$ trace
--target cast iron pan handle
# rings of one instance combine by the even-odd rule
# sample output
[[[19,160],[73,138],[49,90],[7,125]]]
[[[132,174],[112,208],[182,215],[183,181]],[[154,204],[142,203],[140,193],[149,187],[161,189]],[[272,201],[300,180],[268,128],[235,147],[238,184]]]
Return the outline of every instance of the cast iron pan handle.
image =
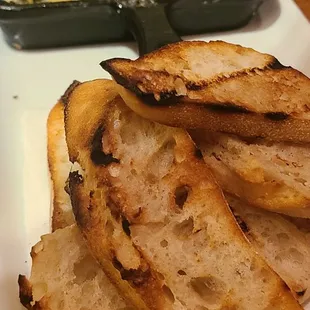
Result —
[[[150,52],[170,43],[180,42],[182,40],[175,32],[171,27],[167,18],[164,5],[158,3],[158,5],[151,7],[122,8],[121,13],[127,25],[138,43],[139,51],[140,56]]]

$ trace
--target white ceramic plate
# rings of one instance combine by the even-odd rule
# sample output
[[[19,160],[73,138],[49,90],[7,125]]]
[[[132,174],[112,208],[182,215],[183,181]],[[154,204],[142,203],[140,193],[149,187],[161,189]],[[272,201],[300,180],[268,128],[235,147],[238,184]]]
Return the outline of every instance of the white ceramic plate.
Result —
[[[46,154],[46,120],[49,110],[74,79],[81,81],[109,76],[99,66],[100,61],[113,57],[135,58],[137,53],[135,44],[114,44],[77,48],[37,51],[14,51],[6,45],[0,35],[0,226],[0,308],[4,310],[14,310],[21,309],[18,299],[17,277],[19,273],[28,274],[31,261],[29,255],[30,247],[39,240],[39,236],[50,231],[50,198]],[[252,47],[260,51],[273,54],[284,64],[293,66],[310,76],[310,26],[292,0],[268,0],[253,21],[246,27],[237,31],[190,37],[189,39],[215,40],[219,39]]]

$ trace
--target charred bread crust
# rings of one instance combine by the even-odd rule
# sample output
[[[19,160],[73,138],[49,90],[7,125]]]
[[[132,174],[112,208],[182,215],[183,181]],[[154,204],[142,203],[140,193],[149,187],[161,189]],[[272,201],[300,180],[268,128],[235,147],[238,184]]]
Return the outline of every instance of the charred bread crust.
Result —
[[[102,67],[110,73],[118,84],[129,91],[138,98],[139,106],[135,106],[123,97],[126,103],[133,109],[142,116],[161,123],[173,126],[181,126],[185,128],[200,128],[213,131],[228,132],[250,137],[259,136],[274,140],[310,142],[310,122],[307,116],[310,105],[310,79],[293,68],[282,65],[275,57],[265,54],[261,54],[253,50],[218,41],[216,42],[182,42],[166,46],[134,61],[119,58],[107,60],[101,63]],[[218,49],[220,60],[223,54],[228,53],[221,65],[226,72],[219,73],[215,70],[214,74],[205,77],[190,71],[193,62],[192,58],[196,57],[200,62],[204,62],[203,56],[188,56],[191,50],[197,48],[209,50]],[[234,70],[234,57],[238,59],[253,57],[252,67],[236,65]],[[168,114],[164,117],[154,117],[156,109],[163,114]],[[234,51],[233,57],[229,59],[230,51]],[[175,68],[171,63],[176,63]],[[182,118],[181,113],[186,113]],[[246,121],[247,125],[242,124]]]
[[[60,101],[64,104],[66,105],[68,101],[68,99],[70,96],[70,95],[75,88],[82,83],[76,80],[74,80],[70,85],[62,96],[61,95]]]
[[[117,249],[112,244],[110,238],[107,234],[111,234],[111,230],[107,229],[101,223],[105,221],[109,223],[109,228],[114,227],[120,227],[123,225],[115,220],[109,210],[104,213],[102,206],[94,199],[92,199],[93,191],[86,188],[84,181],[78,173],[70,173],[70,188],[72,205],[77,223],[83,235],[89,246],[89,249],[111,281],[120,291],[129,302],[134,304],[137,309],[164,309],[164,302],[159,277],[152,269],[148,262],[145,261],[141,255],[140,260],[140,264],[138,268],[134,269],[126,269],[119,261],[116,254]],[[128,239],[127,232],[123,231],[124,238]],[[143,301],[136,292],[145,297]]]
[[[242,111],[225,107],[226,108],[215,109],[198,104],[190,104],[185,100],[181,100],[178,105],[158,106],[157,107],[144,104],[143,100],[126,89],[119,85],[119,92],[126,103],[132,110],[143,117],[147,118],[160,123],[175,127],[180,127],[188,129],[198,129],[205,130],[206,134],[210,131],[215,132],[229,133],[257,139],[262,138],[273,141],[304,142],[310,142],[310,120],[304,119],[293,118],[281,113],[275,113],[267,115]]]
[[[286,69],[291,69],[291,67],[282,65],[278,59],[270,55],[264,54],[266,56],[265,63],[260,64],[258,67],[246,68],[236,71],[231,72],[229,75],[225,74],[218,74],[209,79],[205,80],[201,79],[197,82],[191,80],[182,75],[182,71],[178,74],[171,74],[165,70],[155,69],[157,70],[139,68],[139,65],[136,67],[131,67],[132,72],[129,72],[130,78],[126,75],[127,71],[120,71],[117,65],[119,63],[133,65],[135,61],[123,58],[114,58],[103,61],[100,64],[104,70],[110,73],[117,83],[133,92],[139,96],[152,96],[156,93],[159,99],[153,102],[160,105],[167,99],[177,96],[176,89],[167,88],[171,81],[175,81],[177,79],[181,79],[188,90],[197,91],[215,84],[221,83],[227,80],[250,75],[261,73],[266,70],[271,70],[280,71]],[[156,59],[157,55],[161,57],[168,57],[172,54],[177,54],[181,49],[192,48],[202,45],[222,45],[224,49],[237,47],[237,48],[256,53],[254,50],[235,45],[220,41],[210,41],[209,43],[197,41],[193,42],[186,41],[167,45],[155,51],[141,57],[137,60],[140,64],[151,59]],[[153,81],[149,77],[155,80]]]
[[[19,295],[20,301],[23,306],[28,309],[32,309],[31,302],[33,301],[32,292],[32,288],[30,283],[27,278],[23,275],[19,275],[18,279],[19,291]]]
[[[77,86],[68,98],[68,102],[65,108],[65,126],[67,146],[68,146],[69,158],[71,162],[75,162],[78,156],[78,150],[81,145],[84,147],[87,146],[91,147],[94,137],[95,133],[98,128],[97,124],[104,119],[106,112],[99,109],[100,105],[99,103],[104,104],[111,101],[118,96],[118,92],[114,86],[114,82],[110,80],[105,80],[105,83],[102,83],[102,80],[96,80],[84,83]],[[94,105],[94,109],[93,113],[88,113],[84,111],[83,107],[74,113],[77,113],[76,118],[74,121],[78,120],[82,122],[89,127],[86,129],[92,132],[88,135],[84,135],[85,127],[83,126],[79,126],[79,131],[76,136],[72,139],[68,139],[68,134],[71,135],[71,130],[68,130],[68,120],[68,113],[70,113],[71,108],[70,104],[70,100],[74,100],[74,97],[77,90],[84,92],[85,107],[88,99],[93,98],[92,100],[99,100],[98,105]],[[92,83],[97,84],[100,90],[96,93],[88,86]],[[102,99],[101,92],[103,92],[107,95]]]
[[[32,289],[31,283],[29,281],[24,275],[19,275],[18,279],[19,291],[19,298],[21,303],[26,309],[31,310],[50,310],[50,309],[47,305],[46,301],[46,297],[44,297],[39,301],[33,302]]]
[[[95,165],[102,165],[106,166],[114,162],[115,163],[119,163],[118,159],[113,157],[113,154],[109,153],[107,154],[102,151],[103,148],[102,143],[102,137],[105,129],[101,126],[99,126],[95,132],[93,138],[91,145],[91,159]]]
[[[98,80],[82,84],[72,92],[65,109],[66,134],[68,145],[70,161],[76,161],[80,155],[89,158],[87,174],[93,172],[100,180],[100,188],[89,186],[89,182],[83,174],[84,170],[70,173],[69,182],[71,202],[76,221],[88,245],[91,252],[107,275],[129,302],[134,304],[137,309],[164,309],[165,299],[164,301],[161,285],[162,280],[143,257],[139,251],[132,244],[128,235],[128,228],[124,227],[124,223],[114,210],[102,205],[108,203],[109,198],[108,185],[109,180],[105,176],[104,167],[110,164],[120,162],[110,154],[111,161],[98,161],[98,156],[94,157],[93,152],[99,151],[105,120],[111,104],[113,106],[115,100],[121,100],[115,88],[115,83],[109,80]],[[123,244],[127,242],[134,251],[135,259],[140,261],[137,268],[127,268],[120,263],[116,254],[118,250],[111,238],[111,234],[114,229],[118,231]],[[76,102],[80,94],[84,94],[85,106],[90,102],[95,102],[97,95],[98,104],[91,113],[80,114],[81,107],[71,106],[71,102]],[[89,126],[82,129],[84,136],[71,132],[71,126],[77,129],[76,123],[73,123],[72,114],[74,114],[74,120],[78,118],[91,118],[91,123],[87,120]],[[106,198],[98,202],[98,196]],[[81,150],[87,149],[86,153],[81,154]],[[106,93],[104,97],[100,91]],[[108,154],[103,154],[104,158]],[[145,296],[142,300],[140,296]]]

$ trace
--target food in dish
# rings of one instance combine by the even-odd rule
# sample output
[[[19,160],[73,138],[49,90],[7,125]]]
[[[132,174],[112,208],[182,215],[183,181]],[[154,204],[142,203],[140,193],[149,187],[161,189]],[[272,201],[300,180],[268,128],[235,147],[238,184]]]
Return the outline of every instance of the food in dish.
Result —
[[[139,97],[110,80],[96,80],[83,83],[75,82],[68,90],[51,112],[48,121],[48,154],[53,190],[53,234],[43,238],[60,238],[71,230],[74,234],[77,249],[86,243],[85,255],[91,255],[98,263],[91,263],[97,268],[91,277],[97,278],[103,272],[119,293],[116,298],[125,304],[124,309],[223,309],[302,309],[300,304],[308,298],[309,274],[308,265],[308,232],[302,228],[306,221],[255,208],[241,196],[237,198],[221,191],[215,175],[204,161],[203,155],[186,130],[157,123],[149,119],[154,116],[143,117],[129,108],[133,104],[127,101],[137,97],[140,105],[144,97]],[[21,276],[20,281],[21,300],[28,309],[35,309],[48,300],[43,309],[54,309],[54,304],[45,296],[52,296],[57,272],[47,274],[43,292],[36,294],[36,276],[30,277],[30,281]],[[41,270],[34,255],[32,273],[40,276]],[[60,297],[62,309],[71,309],[68,300]],[[109,301],[110,295],[102,291],[102,298]],[[66,258],[60,257],[57,264],[62,264]],[[80,289],[86,284],[82,281],[76,289]],[[278,146],[283,142],[267,142]],[[46,244],[47,251],[54,248]],[[94,303],[100,294],[95,293]],[[45,256],[44,261],[54,258]],[[84,239],[78,239],[81,233]]]

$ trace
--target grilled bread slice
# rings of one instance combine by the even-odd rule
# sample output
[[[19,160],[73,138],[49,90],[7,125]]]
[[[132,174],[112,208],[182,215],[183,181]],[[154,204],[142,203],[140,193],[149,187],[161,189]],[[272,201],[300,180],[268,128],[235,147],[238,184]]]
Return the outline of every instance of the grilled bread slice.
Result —
[[[306,301],[310,296],[310,244],[308,236],[299,226],[286,217],[276,213],[256,208],[242,202],[231,195],[227,194],[225,196],[240,226],[250,242],[261,255],[266,259],[268,263],[281,277],[288,285],[294,293],[295,297],[301,302]]]
[[[281,65],[277,59],[272,56],[260,53],[251,49],[219,41],[212,42],[185,41],[169,45],[135,60],[115,58],[102,62],[102,67],[109,72],[120,85],[120,94],[128,106],[141,116],[168,125],[189,128],[201,128],[211,131],[231,133],[249,137],[263,137],[273,140],[310,142],[310,82],[309,78],[292,68]]]
[[[28,309],[39,310],[83,310],[89,309],[94,310],[132,310],[125,302],[99,266],[89,253],[82,236],[76,225],[72,225],[63,229],[59,229],[53,233],[41,237],[41,241],[33,247],[31,252],[32,260],[32,268],[30,280],[23,276],[19,276],[20,299],[22,304]]]
[[[309,288],[310,284],[310,272],[309,268],[310,264],[309,260],[310,258],[310,225],[309,220],[305,219],[287,217],[271,212],[260,210],[241,202],[229,195],[225,194],[230,206],[234,213],[239,225],[257,251],[265,258],[271,267],[275,270],[291,289],[295,296],[301,303],[309,298],[310,292]],[[54,180],[53,184],[59,194],[65,194],[64,190],[66,178],[59,178]],[[58,118],[55,117],[50,125],[59,127],[64,126],[64,120],[63,109],[58,109]],[[53,146],[62,149],[57,151],[62,154],[67,154],[67,147],[62,144],[53,144]],[[54,163],[56,168],[60,170],[65,161],[59,161],[62,157],[57,157]],[[65,139],[63,128],[62,136],[56,136],[60,140]],[[70,201],[68,207],[71,209]]]
[[[238,226],[220,190],[188,134],[182,129],[169,127],[151,122],[140,117],[130,110],[117,95],[112,81],[98,80],[79,85],[72,92],[65,107],[65,130],[70,160],[80,165],[79,172],[70,173],[70,191],[75,217],[93,255],[101,265],[105,272],[120,289],[125,297],[134,303],[137,309],[175,309],[179,310],[210,309],[302,309],[282,280],[253,249]]]
[[[310,164],[309,145],[305,144],[301,145],[289,143],[269,143],[263,140],[243,140],[238,137],[226,134],[210,133],[206,134],[198,130],[190,133],[201,150],[205,161],[210,167],[221,186],[224,190],[258,207],[264,208],[273,211],[299,217],[310,217]]]
[[[47,144],[48,162],[51,180],[52,198],[52,231],[53,231],[59,228],[63,228],[74,223],[74,218],[71,206],[70,197],[64,189],[72,165],[69,160],[66,142],[65,140],[64,123],[64,106],[61,99],[52,109],[49,114],[47,122]]]

